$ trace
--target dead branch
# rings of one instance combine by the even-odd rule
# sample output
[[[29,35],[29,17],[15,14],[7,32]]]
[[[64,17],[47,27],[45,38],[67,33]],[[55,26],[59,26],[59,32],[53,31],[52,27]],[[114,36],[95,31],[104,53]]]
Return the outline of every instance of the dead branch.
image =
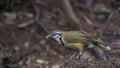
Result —
[[[49,33],[49,31],[42,23],[41,24],[39,20],[40,12],[38,6],[34,3],[35,2],[31,0],[31,4],[32,4],[36,13],[35,18],[35,23],[41,26],[46,33]]]
[[[84,20],[90,25],[92,25],[92,21],[86,16],[83,16]]]
[[[118,13],[118,11],[115,11],[111,13],[108,18],[105,25],[103,26],[99,33],[100,37],[103,37],[103,33],[105,30],[106,28],[107,30],[108,25],[109,27],[110,21],[113,16],[114,15]]]
[[[64,11],[65,15],[69,22],[73,24],[74,26],[75,24],[76,29],[82,28],[81,27],[80,20],[76,17],[73,10],[71,5],[70,4],[69,0],[60,0],[63,6],[62,7]]]

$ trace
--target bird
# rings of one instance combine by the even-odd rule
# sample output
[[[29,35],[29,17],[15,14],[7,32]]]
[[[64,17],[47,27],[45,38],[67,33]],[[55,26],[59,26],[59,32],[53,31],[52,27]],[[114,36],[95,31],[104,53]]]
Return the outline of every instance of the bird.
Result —
[[[79,31],[65,31],[55,30],[51,32],[50,31],[50,35],[49,33],[46,37],[47,40],[49,38],[55,40],[56,41],[63,46],[74,49],[78,50],[78,55],[76,57],[77,59],[82,56],[82,55],[85,50],[85,49],[90,48],[94,48],[95,47],[102,48],[100,49],[107,51],[105,50],[110,50],[111,49],[104,41],[99,38],[96,38],[95,36],[95,38],[86,32],[82,31],[81,32]]]

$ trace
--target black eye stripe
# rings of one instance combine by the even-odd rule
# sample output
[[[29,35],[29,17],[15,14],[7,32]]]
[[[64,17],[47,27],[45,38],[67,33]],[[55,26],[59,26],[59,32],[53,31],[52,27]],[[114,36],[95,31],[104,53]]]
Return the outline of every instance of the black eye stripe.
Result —
[[[52,36],[61,35],[61,33],[55,33],[53,34],[52,35]]]
[[[60,38],[62,36],[58,35],[53,36],[56,38]]]

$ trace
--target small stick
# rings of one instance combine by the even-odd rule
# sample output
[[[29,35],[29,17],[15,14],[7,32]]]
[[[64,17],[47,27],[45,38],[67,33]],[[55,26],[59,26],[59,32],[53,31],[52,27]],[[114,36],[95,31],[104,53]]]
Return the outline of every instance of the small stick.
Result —
[[[39,19],[40,13],[39,9],[36,5],[33,0],[31,0],[31,4],[33,5],[35,12],[36,10],[35,22],[43,28],[46,33],[49,33],[49,30],[41,23],[40,23]]]
[[[63,9],[67,19],[69,19],[67,20],[71,22],[71,25],[72,23],[75,27],[74,28],[78,30],[78,29],[83,30],[81,24],[80,20],[78,19],[80,18],[77,18],[70,3],[69,0],[60,0],[60,1],[62,5],[62,9]]]
[[[108,26],[109,26],[110,22],[110,21],[114,14],[115,16],[115,14],[119,12],[117,11],[115,11],[111,13],[108,18],[105,25],[103,26],[99,33],[99,36],[102,37],[103,37],[103,33]]]
[[[83,16],[83,17],[87,23],[91,25],[92,23],[92,21],[88,18],[85,16]]]

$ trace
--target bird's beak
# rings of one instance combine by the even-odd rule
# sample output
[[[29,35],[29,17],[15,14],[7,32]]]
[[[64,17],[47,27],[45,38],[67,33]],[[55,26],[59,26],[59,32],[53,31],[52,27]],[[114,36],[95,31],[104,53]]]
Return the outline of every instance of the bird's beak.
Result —
[[[52,36],[50,34],[46,36],[46,39],[50,38]]]

